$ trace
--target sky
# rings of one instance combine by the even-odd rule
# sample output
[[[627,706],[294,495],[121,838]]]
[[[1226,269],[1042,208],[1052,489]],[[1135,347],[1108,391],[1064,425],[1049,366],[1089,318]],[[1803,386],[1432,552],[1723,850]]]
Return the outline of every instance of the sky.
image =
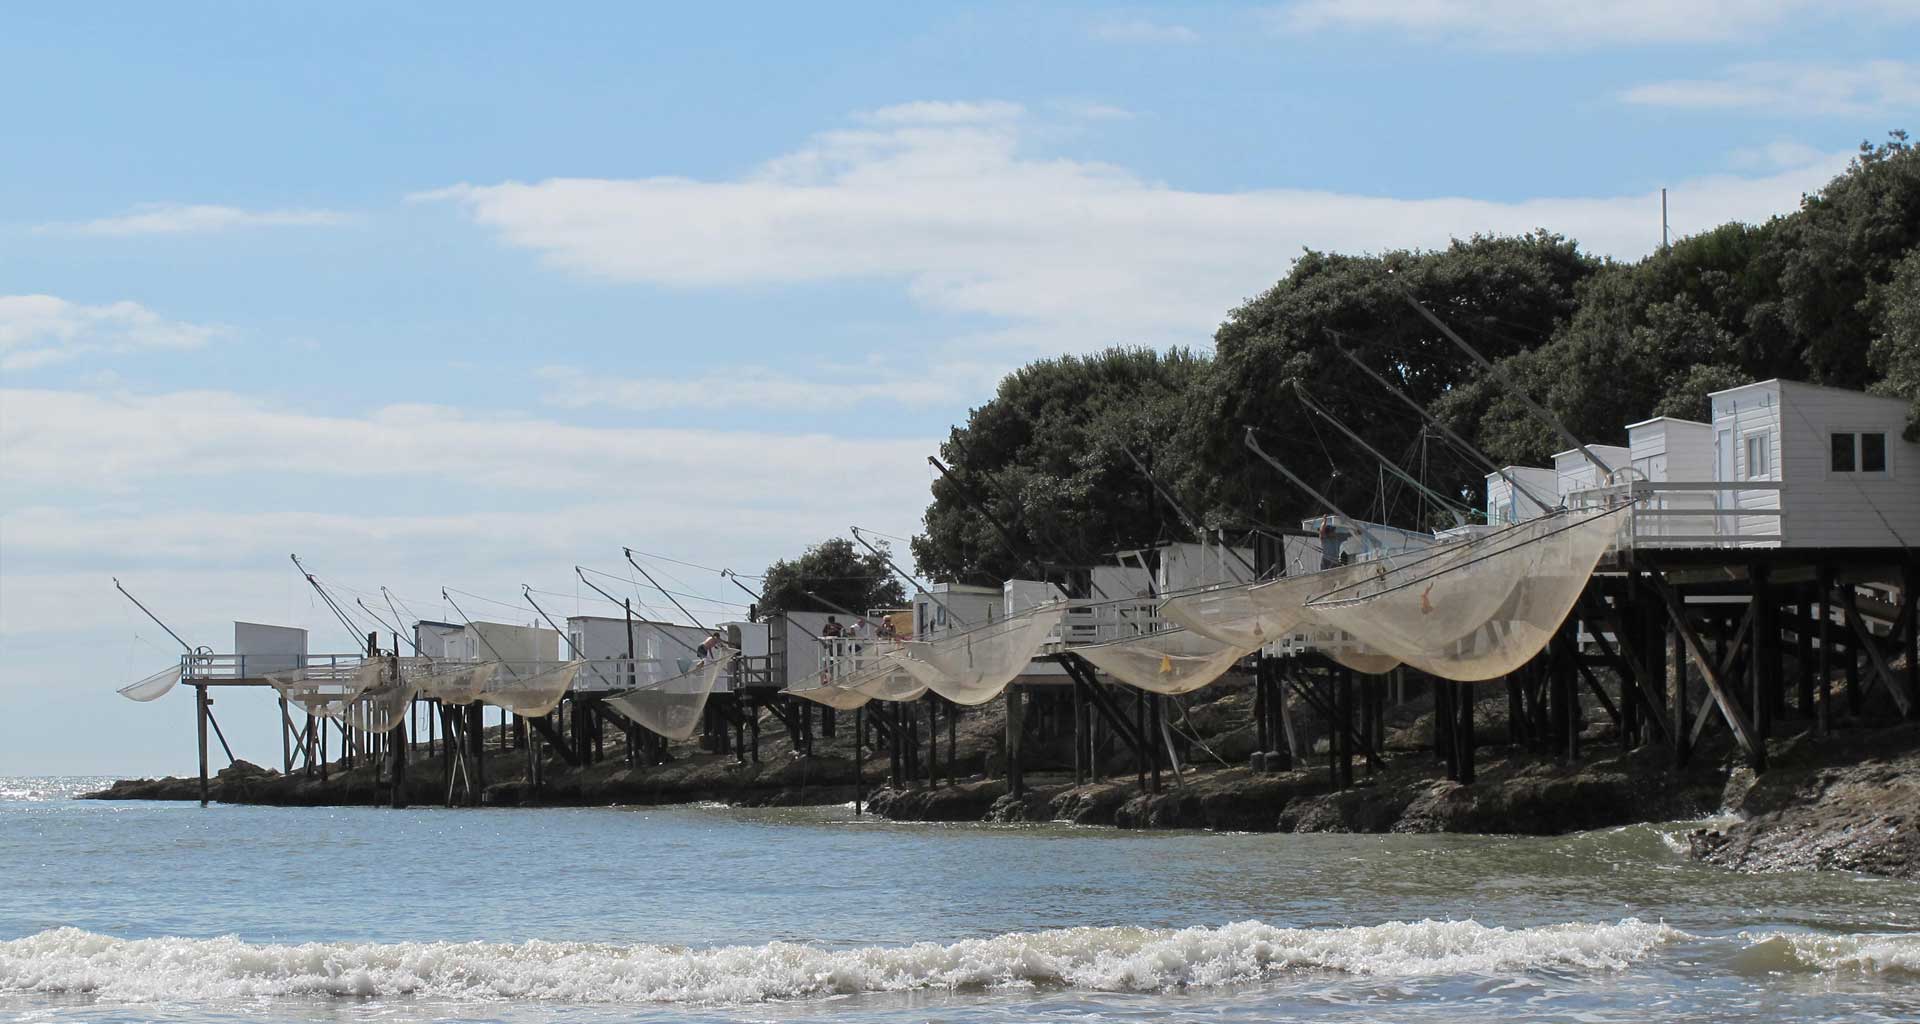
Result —
[[[113,691],[175,660],[179,648],[112,588],[116,577],[192,644],[230,650],[235,619],[309,627],[314,653],[354,648],[287,556],[349,600],[398,594],[406,616],[532,621],[525,584],[553,615],[605,613],[573,566],[626,577],[627,546],[704,621],[742,617],[746,596],[712,570],[751,572],[855,525],[902,538],[919,526],[937,443],[1012,368],[1038,358],[1124,345],[1208,347],[1223,316],[1282,277],[1301,251],[1436,247],[1477,232],[1560,231],[1602,256],[1635,260],[1659,245],[1661,187],[1675,235],[1786,212],[1841,169],[1861,141],[1920,124],[1920,0],[1625,0],[1547,5],[1511,0],[1283,0],[1269,5],[506,5],[469,3],[10,4],[0,15],[0,94],[11,98],[0,154],[0,774],[189,774],[195,762],[190,694],[137,705]],[[280,748],[267,693],[216,693],[215,712],[238,755],[277,767]],[[603,585],[668,614],[660,594],[603,578]]]

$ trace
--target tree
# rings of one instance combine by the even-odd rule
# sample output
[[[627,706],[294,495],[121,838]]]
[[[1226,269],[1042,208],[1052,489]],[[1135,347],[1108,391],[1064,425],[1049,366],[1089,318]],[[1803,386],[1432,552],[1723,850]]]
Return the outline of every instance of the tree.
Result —
[[[800,610],[830,612],[837,611],[836,605],[862,614],[872,609],[905,607],[907,600],[901,584],[880,556],[858,549],[849,539],[835,538],[810,546],[797,559],[776,561],[765,571],[760,609],[763,614]],[[878,547],[887,550],[884,541]]]
[[[1372,447],[1396,459],[1418,450],[1423,430],[1419,417],[1354,369],[1335,347],[1344,347],[1421,404],[1432,404],[1471,379],[1477,372],[1472,361],[1406,301],[1409,294],[1493,359],[1540,346],[1576,308],[1576,288],[1601,266],[1562,236],[1538,232],[1516,237],[1478,236],[1437,251],[1393,251],[1380,256],[1348,256],[1307,251],[1276,286],[1233,311],[1216,334],[1217,357],[1203,394],[1195,397],[1185,492],[1202,493],[1215,520],[1252,520],[1285,527],[1325,510],[1247,455],[1242,446],[1243,429],[1253,425],[1269,451],[1351,513],[1391,519],[1396,510],[1376,499],[1385,492],[1374,460],[1304,408],[1293,393],[1295,381]],[[1431,447],[1435,460],[1423,468],[1433,488],[1476,504],[1482,470],[1445,447]],[[1461,407],[1453,417],[1469,439],[1477,432],[1478,407]]]
[[[1887,286],[1900,259],[1920,243],[1920,151],[1909,144],[1905,131],[1895,131],[1878,147],[1864,141],[1849,168],[1819,192],[1805,197],[1800,210],[1784,220],[1757,259],[1757,269],[1777,282],[1779,298],[1758,304],[1750,315],[1749,328],[1762,331],[1774,323],[1790,334],[1800,365],[1792,377],[1840,387],[1865,388],[1874,381],[1866,351],[1890,295]]]
[[[1050,573],[1049,566],[1084,564],[1173,535],[1178,526],[1125,451],[1152,465],[1165,457],[1194,383],[1207,361],[1189,352],[1115,348],[1095,355],[1042,360],[1007,375],[990,401],[971,412],[966,425],[954,428],[940,452],[953,477],[936,479],[922,534],[913,539],[913,549],[919,569],[938,581],[996,584],[1006,579]]]
[[[1920,247],[1915,247],[1896,267],[1881,299],[1881,328],[1870,353],[1873,368],[1884,378],[1873,387],[1876,392],[1908,399],[1911,405],[1904,437],[1910,441],[1920,441]]]

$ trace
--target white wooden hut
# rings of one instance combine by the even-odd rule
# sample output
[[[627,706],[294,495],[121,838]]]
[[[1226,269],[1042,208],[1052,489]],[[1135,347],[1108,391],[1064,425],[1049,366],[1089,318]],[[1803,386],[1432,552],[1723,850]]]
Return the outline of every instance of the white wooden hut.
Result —
[[[1556,477],[1556,492],[1564,501],[1577,492],[1588,491],[1603,487],[1610,483],[1605,474],[1579,449],[1569,449],[1553,454],[1553,466]],[[1606,464],[1610,470],[1617,471],[1630,468],[1632,461],[1631,449],[1623,446],[1588,444],[1585,450]]]
[[[426,620],[414,622],[415,643],[421,656],[439,660],[460,660],[466,658],[464,654],[455,652],[465,650],[464,627],[458,624]]]
[[[308,631],[303,628],[234,621],[234,651],[238,661],[234,671],[241,677],[259,678],[273,672],[285,671],[305,666],[308,653]]]
[[[1920,541],[1920,446],[1900,438],[1909,405],[1905,400],[1824,386],[1773,379],[1712,393],[1715,480],[1728,486],[1721,493],[1724,514],[1717,520],[1728,542],[1799,547],[1896,547]]]
[[[1560,502],[1558,474],[1553,468],[1525,466],[1507,466],[1499,473],[1491,473],[1486,476],[1486,520],[1489,525],[1508,525],[1526,521],[1545,514],[1538,501],[1552,507]]]
[[[916,594],[913,603],[913,617],[914,639],[926,640],[935,639],[951,631],[981,626],[1000,619],[1005,596],[1001,588],[947,583],[936,583],[927,588],[927,593]]]

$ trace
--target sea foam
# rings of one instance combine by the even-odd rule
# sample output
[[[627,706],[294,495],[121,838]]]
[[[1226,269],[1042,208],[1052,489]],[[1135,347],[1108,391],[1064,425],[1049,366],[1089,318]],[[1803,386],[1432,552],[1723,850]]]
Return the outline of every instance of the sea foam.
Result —
[[[1537,969],[1618,970],[1685,935],[1667,926],[1628,919],[1610,924],[1573,924],[1509,929],[1465,921],[1425,921],[1342,928],[1290,929],[1254,922],[1176,930],[1121,927],[1060,929],[941,944],[831,950],[793,943],[705,948],[534,941],[518,944],[469,942],[256,944],[234,939],[120,939],[67,927],[0,944],[0,991],[90,994],[96,998],[136,1002],[166,1000],[222,1001],[283,997],[417,997],[475,1001],[534,1000],[574,1003],[746,1003],[855,993],[1043,986],[1110,991],[1159,991],[1251,981],[1284,971],[1325,971],[1406,978],[1468,974],[1508,974]]]
[[[1749,944],[1738,957],[1739,967],[1751,973],[1789,971],[1906,976],[1920,975],[1920,934],[1822,934],[1799,932],[1742,933]]]

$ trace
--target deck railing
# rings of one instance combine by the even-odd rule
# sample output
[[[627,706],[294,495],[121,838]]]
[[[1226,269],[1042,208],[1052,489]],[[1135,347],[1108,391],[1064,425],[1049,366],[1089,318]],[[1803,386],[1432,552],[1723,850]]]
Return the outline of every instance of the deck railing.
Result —
[[[1777,481],[1660,481],[1635,480],[1573,492],[1566,500],[1570,508],[1603,508],[1632,504],[1632,544],[1643,547],[1777,547],[1784,541],[1784,513],[1779,504],[1784,485]],[[1742,492],[1771,493],[1771,508],[1744,507],[1737,503]]]

